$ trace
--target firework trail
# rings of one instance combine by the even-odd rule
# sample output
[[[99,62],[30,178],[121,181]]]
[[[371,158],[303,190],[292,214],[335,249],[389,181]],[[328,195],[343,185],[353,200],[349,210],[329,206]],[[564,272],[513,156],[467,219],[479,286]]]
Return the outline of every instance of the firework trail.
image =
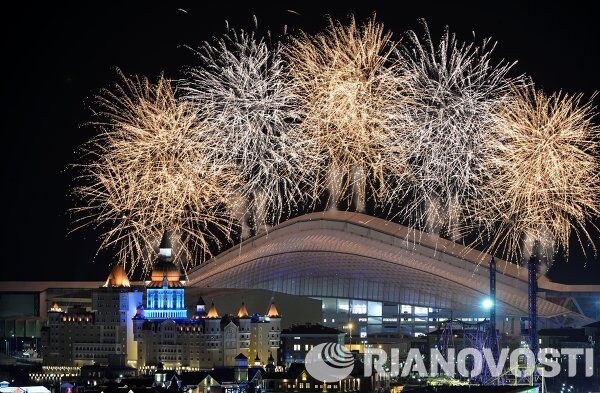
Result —
[[[405,103],[412,123],[407,133],[398,134],[407,144],[408,159],[410,163],[410,177],[406,183],[397,182],[398,188],[391,190],[390,196],[392,200],[404,194],[409,194],[401,214],[413,224],[434,232],[442,232],[456,240],[462,236],[460,226],[464,219],[464,212],[471,210],[471,201],[479,199],[485,160],[488,155],[485,144],[486,136],[493,127],[492,110],[506,103],[510,95],[510,82],[506,75],[513,65],[505,62],[494,63],[490,57],[496,45],[485,39],[480,46],[470,43],[462,43],[446,29],[436,45],[425,22],[423,21],[424,35],[421,39],[414,31],[408,31],[406,42],[398,49],[399,63],[408,86],[406,93],[409,98]]]
[[[210,252],[209,244],[227,236],[231,224],[226,208],[232,204],[231,197],[236,178],[231,169],[209,160],[210,150],[200,134],[208,128],[206,121],[200,121],[195,106],[178,102],[170,82],[161,76],[156,84],[152,84],[145,78],[129,78],[121,74],[122,82],[112,91],[106,90],[97,97],[97,126],[101,133],[84,148],[88,164],[79,165],[82,172],[73,193],[82,202],[75,212],[79,215],[78,224],[94,226],[104,231],[100,248],[112,248],[117,250],[121,262],[132,270],[139,266],[145,271],[150,269],[154,260],[154,249],[166,229],[175,235],[173,239],[178,262],[185,266],[192,265]]]
[[[532,86],[515,89],[514,98],[495,113],[494,118],[496,125],[487,142],[490,147],[489,164],[489,177],[483,185],[484,197],[474,222],[480,220],[487,221],[492,231],[490,251],[503,253],[506,260],[520,260],[536,240],[546,252],[545,259],[551,261],[556,246],[568,253],[570,235],[574,232],[582,248],[585,240],[593,241],[586,227],[599,212],[598,198],[600,183],[598,176],[599,164],[595,155],[599,150],[600,130],[592,121],[594,115],[593,98],[586,102],[581,94],[571,95],[560,92],[549,96]]]
[[[301,148],[296,141],[290,137],[290,131],[294,124],[295,114],[294,98],[279,44],[270,45],[266,40],[257,38],[251,33],[229,29],[226,34],[212,42],[207,42],[195,52],[199,59],[199,64],[189,69],[186,80],[182,81],[185,98],[188,102],[209,107],[210,111],[206,118],[211,124],[212,130],[210,141],[221,153],[221,159],[236,166],[242,184],[240,192],[244,199],[246,208],[240,214],[247,212],[255,230],[260,226],[278,223],[282,215],[294,209],[299,198],[302,194],[299,188],[305,173],[296,150]],[[247,221],[248,217],[244,217],[242,221]]]
[[[378,185],[385,185],[384,179],[387,172],[404,173],[402,145],[396,145],[394,136],[405,123],[405,119],[397,114],[404,99],[402,92],[402,79],[396,71],[397,67],[391,56],[396,44],[382,26],[372,19],[360,27],[352,17],[348,25],[329,20],[328,31],[312,36],[302,33],[292,39],[285,49],[285,54],[289,61],[294,85],[301,111],[301,125],[296,128],[298,140],[304,141],[301,152],[306,158],[303,163],[313,168],[312,172],[316,174],[312,192],[317,198],[325,191],[329,190],[329,205],[333,209],[348,191],[360,211],[364,204],[367,187],[378,192]]]

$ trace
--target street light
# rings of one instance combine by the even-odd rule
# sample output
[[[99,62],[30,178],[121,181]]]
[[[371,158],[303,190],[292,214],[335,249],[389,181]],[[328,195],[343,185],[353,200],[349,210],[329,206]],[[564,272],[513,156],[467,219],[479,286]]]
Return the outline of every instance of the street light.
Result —
[[[483,300],[482,305],[484,308],[488,310],[492,308],[494,304],[494,302],[489,298],[487,298]]]

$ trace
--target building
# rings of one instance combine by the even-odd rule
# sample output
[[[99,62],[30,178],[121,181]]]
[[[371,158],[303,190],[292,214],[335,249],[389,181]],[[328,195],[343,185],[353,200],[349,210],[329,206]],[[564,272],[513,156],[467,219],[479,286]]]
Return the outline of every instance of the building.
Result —
[[[43,362],[45,366],[72,366],[122,364],[135,364],[137,352],[137,346],[133,338],[133,325],[132,318],[135,314],[136,306],[141,303],[143,293],[137,289],[131,287],[124,270],[121,266],[114,266],[104,286],[91,291],[91,309],[77,305],[64,308],[56,302],[47,312],[47,325],[42,328],[41,337]]]
[[[270,356],[276,356],[279,347],[281,327],[281,318],[274,302],[271,303],[265,315],[254,314],[250,315],[244,302],[235,314],[220,316],[214,302],[206,311],[206,306],[201,296],[197,303],[194,315],[188,317],[184,302],[185,296],[185,283],[179,270],[172,261],[171,248],[167,237],[163,237],[157,262],[151,274],[151,280],[146,283],[145,306],[139,306],[133,319],[135,331],[135,340],[138,345],[137,360],[137,367],[150,367],[162,364],[165,368],[206,369],[221,366],[234,366],[238,355],[244,355],[258,365],[265,365]]]
[[[306,370],[304,364],[300,363],[293,363],[286,371],[270,372],[265,372],[262,377],[261,391],[266,392],[374,392],[371,377],[364,377],[362,369],[353,371],[349,376],[338,382],[324,382],[314,379]]]
[[[281,335],[281,344],[279,352],[279,363],[287,368],[293,363],[303,363],[307,353],[312,347],[322,343],[335,343],[344,344],[345,333],[334,328],[328,327],[318,324],[306,324],[302,325],[295,325],[287,329],[282,330]]]
[[[234,367],[218,367],[214,369],[205,371],[183,373],[181,377],[181,387],[186,391],[193,393],[227,393],[250,392],[260,391],[262,384],[262,373],[265,371],[259,367],[249,367],[248,360],[245,356],[240,354]]]
[[[54,302],[59,302],[63,309],[73,306],[78,305],[91,309],[91,291],[101,286],[102,282],[70,282],[66,281],[38,282],[0,281],[0,353],[11,354],[30,352],[31,357],[41,357],[40,349],[41,329],[47,323],[48,310],[53,306]]]
[[[172,261],[171,248],[168,236],[164,236],[161,242],[158,259],[148,281],[143,285],[132,286],[122,267],[115,265],[104,285],[90,291],[91,301],[65,306],[56,302],[47,310],[46,326],[41,329],[42,354],[44,366],[50,370],[60,367],[109,366],[115,367],[128,365],[143,368],[163,365],[167,368],[209,369],[218,366],[234,366],[236,357],[241,354],[252,360],[253,364],[266,365],[269,359],[276,356],[279,345],[282,319],[273,301],[265,314],[250,314],[246,305],[242,303],[236,314],[220,316],[214,303],[208,309],[200,296],[192,316],[188,316],[185,300],[185,281],[181,272]]]
[[[439,321],[453,318],[468,322],[482,321],[490,312],[482,305],[489,294],[489,255],[442,238],[434,234],[421,232],[381,219],[354,212],[328,211],[309,214],[286,221],[270,229],[268,234],[260,233],[188,272],[189,285],[216,288],[255,288],[322,300],[323,325],[347,331],[355,339],[367,340],[370,335],[390,334],[418,336],[435,330]],[[569,326],[580,327],[600,319],[600,309],[596,305],[600,292],[599,285],[564,285],[551,281],[541,274],[538,278],[539,291],[538,310],[540,329]],[[497,326],[502,333],[520,337],[527,329],[528,293],[527,270],[504,261],[497,261]]]

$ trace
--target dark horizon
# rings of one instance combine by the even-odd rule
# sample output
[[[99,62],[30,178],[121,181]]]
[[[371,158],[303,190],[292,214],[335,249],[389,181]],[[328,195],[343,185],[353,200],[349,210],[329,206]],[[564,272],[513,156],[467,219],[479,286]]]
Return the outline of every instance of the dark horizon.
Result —
[[[5,10],[3,27],[5,60],[3,64],[5,80],[2,95],[4,141],[5,151],[2,156],[3,200],[7,218],[2,228],[6,258],[0,280],[101,280],[106,278],[112,258],[105,252],[95,257],[98,244],[95,231],[87,229],[69,233],[73,226],[68,211],[74,204],[69,194],[73,173],[68,167],[79,159],[75,149],[94,135],[95,129],[84,124],[91,119],[90,100],[101,88],[108,87],[117,80],[116,67],[128,74],[140,74],[155,78],[162,70],[168,78],[180,77],[185,66],[195,61],[193,54],[187,49],[224,32],[226,19],[231,27],[253,29],[255,14],[260,31],[270,30],[278,36],[286,25],[288,33],[318,31],[326,24],[327,16],[344,20],[352,13],[361,21],[373,15],[398,37],[408,29],[420,29],[419,18],[425,18],[436,38],[447,24],[461,40],[470,41],[474,30],[477,41],[490,36],[498,43],[494,60],[518,61],[512,74],[529,74],[539,87],[547,91],[583,92],[588,98],[600,87],[598,39],[600,35],[598,4],[590,6],[573,2],[560,5],[529,1],[505,3],[463,3],[459,6],[440,2],[420,3],[402,6],[375,1],[355,8],[304,4],[248,4],[242,7],[227,3],[220,5],[177,4],[152,7],[140,2],[122,6],[93,4],[60,8],[49,5],[28,9]],[[596,256],[585,256],[574,247],[568,261],[558,260],[549,273],[551,280],[566,283],[600,283],[600,259]]]

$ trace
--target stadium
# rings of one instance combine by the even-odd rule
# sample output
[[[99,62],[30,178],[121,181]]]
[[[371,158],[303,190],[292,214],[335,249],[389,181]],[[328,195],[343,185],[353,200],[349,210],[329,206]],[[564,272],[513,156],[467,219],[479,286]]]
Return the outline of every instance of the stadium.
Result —
[[[373,334],[404,334],[419,335],[434,330],[437,322],[452,318],[468,322],[482,321],[489,316],[489,310],[484,307],[489,291],[489,255],[427,233],[423,233],[385,220],[353,212],[329,211],[309,214],[289,220],[251,238],[193,269],[189,274],[188,286],[200,288],[260,289],[272,292],[314,298],[322,301],[323,321],[325,325],[345,330],[357,337],[366,337]],[[538,311],[540,328],[565,327],[580,327],[600,319],[597,302],[600,295],[600,285],[566,285],[553,282],[541,274],[538,278]],[[503,333],[518,336],[527,328],[528,302],[527,269],[502,261],[497,261],[497,305],[498,329]]]

